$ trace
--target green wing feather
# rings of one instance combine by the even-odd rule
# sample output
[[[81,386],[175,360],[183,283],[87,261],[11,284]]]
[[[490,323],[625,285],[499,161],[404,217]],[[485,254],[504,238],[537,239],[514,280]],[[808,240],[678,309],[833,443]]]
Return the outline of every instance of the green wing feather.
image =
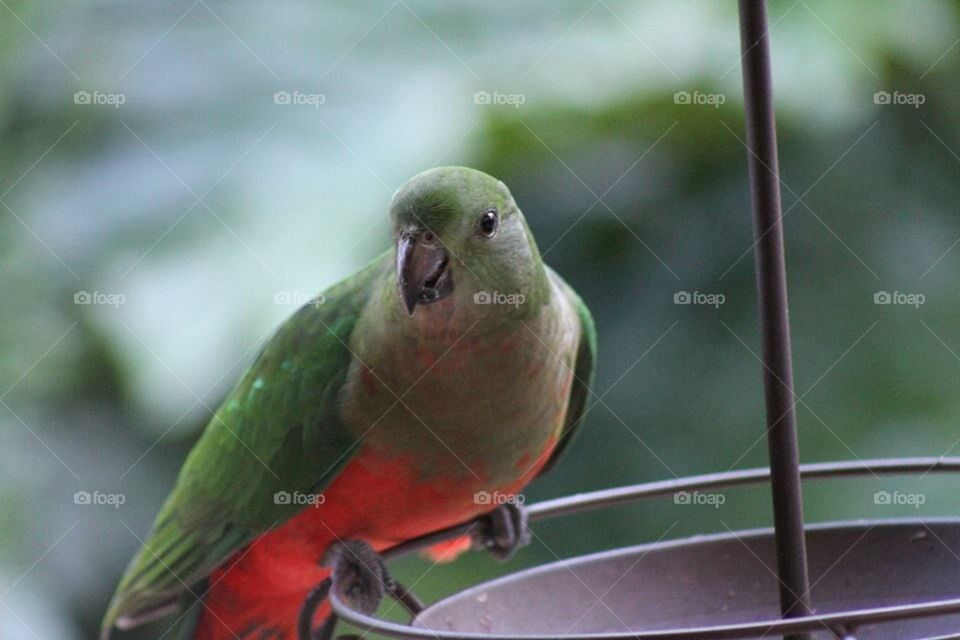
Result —
[[[552,271],[548,269],[548,275],[558,282],[577,312],[581,331],[574,369],[574,376],[569,397],[565,423],[559,440],[551,456],[538,475],[542,475],[552,469],[568,449],[578,433],[589,406],[594,377],[597,343],[597,337],[594,322],[587,306],[571,287]]]
[[[356,443],[338,418],[338,395],[345,382],[351,354],[347,346],[381,260],[326,292],[323,304],[307,304],[282,325],[220,407],[188,457],[140,552],[129,564],[103,622],[104,638],[114,625],[130,627],[168,613],[199,582],[245,544],[296,514],[304,505],[277,503],[276,492],[320,492],[356,451]]]

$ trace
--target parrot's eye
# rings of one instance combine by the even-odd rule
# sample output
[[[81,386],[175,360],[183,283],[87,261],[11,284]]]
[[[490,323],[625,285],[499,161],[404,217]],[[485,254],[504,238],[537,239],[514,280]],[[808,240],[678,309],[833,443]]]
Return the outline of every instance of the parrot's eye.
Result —
[[[496,234],[499,224],[499,218],[496,209],[490,209],[481,216],[479,220],[479,231],[484,237],[491,238]]]

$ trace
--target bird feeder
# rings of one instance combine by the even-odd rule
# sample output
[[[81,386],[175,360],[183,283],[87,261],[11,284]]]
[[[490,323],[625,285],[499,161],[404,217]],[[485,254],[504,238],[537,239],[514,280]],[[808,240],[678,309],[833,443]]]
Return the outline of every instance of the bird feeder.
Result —
[[[311,639],[310,617],[320,599],[328,596],[334,612],[328,626],[340,619],[370,634],[413,640],[690,640],[781,637],[791,640],[960,640],[960,519],[919,520],[911,519],[825,523],[804,527],[801,485],[806,480],[889,474],[920,474],[960,471],[960,458],[909,458],[799,465],[769,44],[765,0],[739,0],[739,11],[750,186],[756,245],[756,272],[762,340],[763,379],[770,467],[706,475],[616,488],[540,502],[527,507],[531,522],[675,494],[766,483],[772,488],[774,520],[772,529],[731,532],[619,549],[551,563],[483,583],[424,607],[403,589],[392,593],[413,616],[409,624],[388,622],[355,609],[334,580],[309,598],[301,618],[301,640]],[[383,553],[387,561],[466,533],[471,522],[403,543]]]

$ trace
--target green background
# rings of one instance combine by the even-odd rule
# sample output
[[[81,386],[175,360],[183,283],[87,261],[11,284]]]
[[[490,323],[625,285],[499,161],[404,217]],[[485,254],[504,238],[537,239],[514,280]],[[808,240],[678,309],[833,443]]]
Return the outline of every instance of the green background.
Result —
[[[0,8],[0,435],[0,638],[91,638],[119,574],[146,531],[182,460],[220,399],[268,335],[295,307],[275,302],[278,293],[307,297],[346,276],[388,246],[385,211],[390,195],[408,176],[436,164],[467,164],[499,176],[511,187],[549,263],[577,289],[593,311],[599,332],[597,403],[571,456],[526,492],[528,501],[605,487],[766,464],[765,447],[735,2],[368,2],[77,2],[58,5],[6,0]],[[960,197],[960,2],[785,1],[770,4],[802,461],[956,454],[960,437]],[[539,524],[534,544],[507,567],[475,554],[447,566],[412,558],[396,564],[397,575],[428,600],[503,571],[621,545],[767,525],[772,520],[766,488],[727,491],[721,507],[677,505],[670,498]],[[846,480],[809,484],[805,494],[808,520],[957,515],[955,480],[929,477]],[[920,507],[875,505],[875,490],[923,495]],[[322,106],[274,104],[277,91],[323,94]],[[676,292],[723,294],[720,307],[674,304]],[[77,490],[124,496],[121,506],[74,504]],[[80,291],[123,295],[122,306],[74,304]],[[878,291],[923,296],[921,305],[874,304]],[[81,91],[123,95],[123,105],[74,103]],[[922,97],[922,105],[876,103],[877,91]],[[713,96],[722,105],[676,103],[675,93]],[[475,93],[504,95],[506,104],[478,104]]]

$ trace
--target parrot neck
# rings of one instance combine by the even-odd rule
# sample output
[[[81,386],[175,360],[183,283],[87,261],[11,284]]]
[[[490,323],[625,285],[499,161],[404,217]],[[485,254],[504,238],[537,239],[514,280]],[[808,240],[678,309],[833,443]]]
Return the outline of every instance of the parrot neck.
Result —
[[[412,455],[419,475],[455,478],[479,490],[514,480],[539,457],[562,427],[567,405],[556,401],[569,393],[579,334],[577,314],[552,277],[536,262],[543,277],[532,281],[527,300],[503,298],[475,302],[473,290],[464,291],[463,280],[455,281],[455,293],[440,301],[415,308],[413,316],[407,315],[400,301],[390,259],[384,261],[378,283],[351,336],[353,360],[342,397],[344,421],[358,437],[383,455]],[[497,292],[508,296],[511,290]]]

